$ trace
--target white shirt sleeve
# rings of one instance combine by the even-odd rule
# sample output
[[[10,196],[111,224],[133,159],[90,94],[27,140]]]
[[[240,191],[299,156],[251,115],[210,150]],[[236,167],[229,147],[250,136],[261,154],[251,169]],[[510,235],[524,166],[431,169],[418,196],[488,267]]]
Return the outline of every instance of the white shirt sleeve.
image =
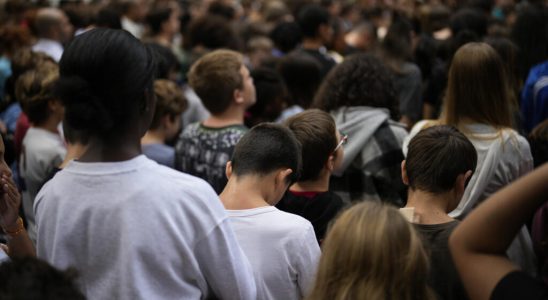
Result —
[[[302,239],[298,240],[296,245],[297,247],[293,253],[291,253],[295,258],[295,265],[298,271],[298,275],[297,279],[302,299],[307,296],[314,283],[317,268],[321,253],[312,225],[310,224],[309,228],[303,233]]]
[[[207,236],[197,244],[194,252],[202,270],[204,276],[215,297],[222,299],[257,299],[257,290],[252,269],[246,257],[240,247],[229,224],[228,219],[225,219]]]

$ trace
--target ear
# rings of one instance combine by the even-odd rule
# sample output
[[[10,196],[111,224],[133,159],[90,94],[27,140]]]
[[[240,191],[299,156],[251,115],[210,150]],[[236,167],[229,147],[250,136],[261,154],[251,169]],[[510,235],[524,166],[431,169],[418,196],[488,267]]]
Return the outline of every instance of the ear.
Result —
[[[459,195],[461,195],[458,198],[462,197],[462,193],[463,194],[466,187],[466,184],[468,180],[472,175],[472,171],[470,169],[463,174],[458,175],[455,184],[455,192]]]
[[[233,95],[233,99],[235,103],[240,104],[244,103],[245,102],[243,90],[239,89],[235,89]]]
[[[407,175],[406,166],[406,160],[403,160],[401,164],[401,175],[403,183],[408,186],[409,184],[409,180]]]
[[[48,107],[50,111],[55,112],[57,111],[63,106],[60,100],[56,99],[52,99],[48,101]]]
[[[330,155],[327,161],[325,166],[324,167],[331,173],[333,172],[335,165],[335,159],[334,155]]]
[[[232,165],[231,161],[228,161],[226,165],[225,172],[225,176],[226,174],[227,179],[231,179],[230,178],[232,174]]]
[[[293,170],[291,169],[283,169],[279,171],[278,171],[275,177],[275,185],[276,187],[280,186],[280,184],[285,187],[286,183],[287,185],[287,180],[288,176],[293,173]]]

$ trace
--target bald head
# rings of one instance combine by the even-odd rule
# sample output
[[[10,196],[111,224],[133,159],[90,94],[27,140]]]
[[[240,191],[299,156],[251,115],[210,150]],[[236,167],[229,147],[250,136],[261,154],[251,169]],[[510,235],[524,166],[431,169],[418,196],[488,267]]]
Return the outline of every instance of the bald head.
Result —
[[[56,8],[42,8],[37,12],[35,23],[38,36],[42,38],[47,38],[59,41],[60,42],[66,42],[70,37],[72,33],[72,26],[69,21],[67,17],[63,11]]]

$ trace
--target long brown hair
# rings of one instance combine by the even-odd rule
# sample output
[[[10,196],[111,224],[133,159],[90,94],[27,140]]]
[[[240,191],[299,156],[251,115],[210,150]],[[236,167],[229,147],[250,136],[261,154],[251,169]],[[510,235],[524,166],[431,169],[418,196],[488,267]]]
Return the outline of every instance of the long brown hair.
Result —
[[[449,72],[448,83],[442,115],[440,120],[442,124],[451,125],[465,131],[462,127],[464,120],[491,125],[497,129],[508,128],[512,127],[512,111],[511,98],[509,92],[509,85],[502,60],[494,49],[486,43],[468,43],[461,47],[454,56]]]
[[[406,221],[395,208],[379,203],[366,201],[358,204],[345,211],[336,221],[330,230],[323,245],[323,250],[314,287],[307,299],[336,299],[377,299],[390,300],[433,299],[433,294],[427,284],[427,279],[429,275],[428,260],[420,239],[411,224]]]

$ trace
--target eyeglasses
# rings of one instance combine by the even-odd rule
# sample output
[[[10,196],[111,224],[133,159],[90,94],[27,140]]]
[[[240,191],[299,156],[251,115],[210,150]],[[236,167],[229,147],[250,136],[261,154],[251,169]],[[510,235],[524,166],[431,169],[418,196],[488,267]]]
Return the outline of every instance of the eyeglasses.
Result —
[[[348,135],[344,134],[341,133],[341,139],[340,141],[333,151],[333,153],[337,152],[338,149],[347,143],[348,137]]]

